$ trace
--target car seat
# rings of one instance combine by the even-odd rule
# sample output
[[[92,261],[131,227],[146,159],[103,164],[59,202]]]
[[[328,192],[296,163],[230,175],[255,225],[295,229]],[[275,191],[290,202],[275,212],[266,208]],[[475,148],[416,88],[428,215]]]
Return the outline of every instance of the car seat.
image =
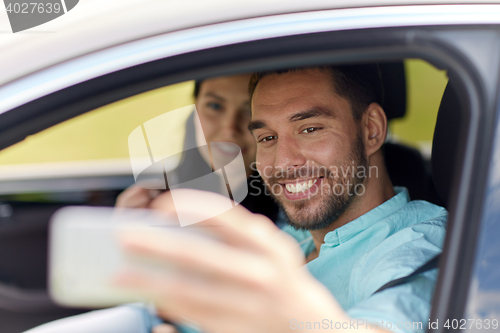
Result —
[[[423,157],[421,153],[416,149],[400,143],[387,141],[383,146],[383,150],[386,166],[391,180],[394,186],[403,186],[408,189],[411,199],[416,200],[425,200],[442,206],[442,201],[437,194],[432,181],[429,164]],[[406,81],[405,70],[403,61],[384,63],[379,64],[384,94],[383,107],[389,122],[393,119],[404,117],[406,112]]]
[[[452,82],[450,81],[447,86],[444,93],[439,110],[434,135],[432,149],[432,177],[438,194],[446,207],[448,204],[449,197],[452,189],[452,182],[454,173],[458,171],[456,167],[460,151],[456,148],[461,146],[466,137],[459,134],[464,132],[464,119],[463,115],[465,111],[461,97],[457,94]]]

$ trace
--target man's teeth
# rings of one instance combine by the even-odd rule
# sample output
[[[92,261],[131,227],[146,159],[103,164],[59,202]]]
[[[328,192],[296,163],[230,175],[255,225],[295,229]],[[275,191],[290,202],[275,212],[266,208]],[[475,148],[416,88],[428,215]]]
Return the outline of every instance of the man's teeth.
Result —
[[[317,182],[317,179],[313,179],[315,180],[310,180],[306,182],[298,183],[294,185],[295,184],[286,184],[286,188],[288,192],[294,193],[303,192],[307,190],[314,184]]]

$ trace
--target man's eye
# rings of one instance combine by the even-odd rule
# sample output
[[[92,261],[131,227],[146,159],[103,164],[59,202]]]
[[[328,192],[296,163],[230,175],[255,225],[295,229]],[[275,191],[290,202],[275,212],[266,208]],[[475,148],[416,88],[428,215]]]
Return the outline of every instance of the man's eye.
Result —
[[[310,133],[315,131],[319,129],[315,127],[310,127],[305,129],[301,132],[304,133]]]
[[[219,103],[214,102],[210,102],[206,104],[208,105],[207,106],[212,109],[218,111],[222,109],[222,105]]]
[[[277,136],[267,136],[263,138],[258,142],[269,142],[269,141],[277,139]]]

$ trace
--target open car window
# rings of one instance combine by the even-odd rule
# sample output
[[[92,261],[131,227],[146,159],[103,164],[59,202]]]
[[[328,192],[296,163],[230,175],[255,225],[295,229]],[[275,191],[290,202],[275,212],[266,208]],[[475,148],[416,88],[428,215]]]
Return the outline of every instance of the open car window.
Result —
[[[156,122],[162,126],[161,130],[168,133],[165,142],[146,142],[150,151],[154,144],[163,146],[166,156],[181,151],[186,141],[186,127],[194,110],[195,81],[187,81],[152,90],[111,103],[73,118],[30,136],[24,140],[0,152],[0,162],[2,191],[1,195],[3,218],[13,229],[17,227],[46,229],[51,213],[66,205],[114,206],[118,195],[136,182],[131,142],[132,134],[139,129],[147,133],[145,124],[182,108],[189,108],[188,112],[180,113],[164,122]],[[406,107],[389,120],[389,132],[385,146],[387,163],[394,185],[409,187],[410,196],[433,201],[441,202],[433,187],[430,172],[430,152],[435,121],[442,95],[448,79],[445,72],[420,59],[406,59],[401,64],[406,85],[404,100]],[[47,282],[44,275],[45,265],[35,267],[30,263],[33,271],[29,280],[20,272],[11,275],[8,281],[21,288],[40,290]],[[45,251],[44,235],[40,235],[40,245],[31,244],[22,248],[23,253]],[[180,159],[170,159],[168,165],[163,164],[164,170],[169,171],[179,167]],[[38,212],[34,219],[27,211]],[[238,120],[245,123],[244,130],[250,118]],[[248,196],[257,194],[249,187]],[[412,164],[413,169],[408,173],[407,164]],[[21,247],[14,247],[14,253],[21,251]],[[217,99],[207,102],[216,103]],[[185,163],[182,167],[191,167]]]

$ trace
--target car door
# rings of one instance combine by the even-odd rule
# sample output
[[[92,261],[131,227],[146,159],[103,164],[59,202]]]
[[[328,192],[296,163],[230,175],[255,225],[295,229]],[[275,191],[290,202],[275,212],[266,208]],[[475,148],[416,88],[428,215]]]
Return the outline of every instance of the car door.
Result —
[[[463,140],[456,145],[456,162],[451,170],[453,191],[446,203],[450,213],[449,226],[439,280],[436,290],[431,321],[463,317],[465,307],[478,225],[483,211],[494,126],[496,93],[498,85],[498,67],[499,49],[498,26],[483,23],[497,23],[491,13],[500,11],[498,6],[472,6],[414,7],[390,7],[373,10],[360,9],[308,12],[224,23],[154,36],[95,52],[43,70],[0,87],[1,96],[9,100],[0,111],[0,147],[6,148],[42,130],[97,108],[143,92],[188,80],[275,68],[285,68],[329,63],[380,62],[414,58],[424,59],[437,67],[446,69],[463,97],[463,113],[457,114],[465,123],[460,133]],[[19,290],[5,284],[0,291],[1,318],[17,318],[9,323],[11,331],[18,331],[70,313],[51,305],[40,285],[35,291]],[[14,225],[19,238],[14,243],[22,249],[22,242],[33,244],[27,231]],[[37,212],[35,217],[41,219],[39,241],[44,242],[48,218]],[[475,13],[473,21],[465,14]],[[54,310],[44,314],[43,307]],[[7,231],[2,237],[9,238]],[[441,325],[437,331],[445,329]]]

